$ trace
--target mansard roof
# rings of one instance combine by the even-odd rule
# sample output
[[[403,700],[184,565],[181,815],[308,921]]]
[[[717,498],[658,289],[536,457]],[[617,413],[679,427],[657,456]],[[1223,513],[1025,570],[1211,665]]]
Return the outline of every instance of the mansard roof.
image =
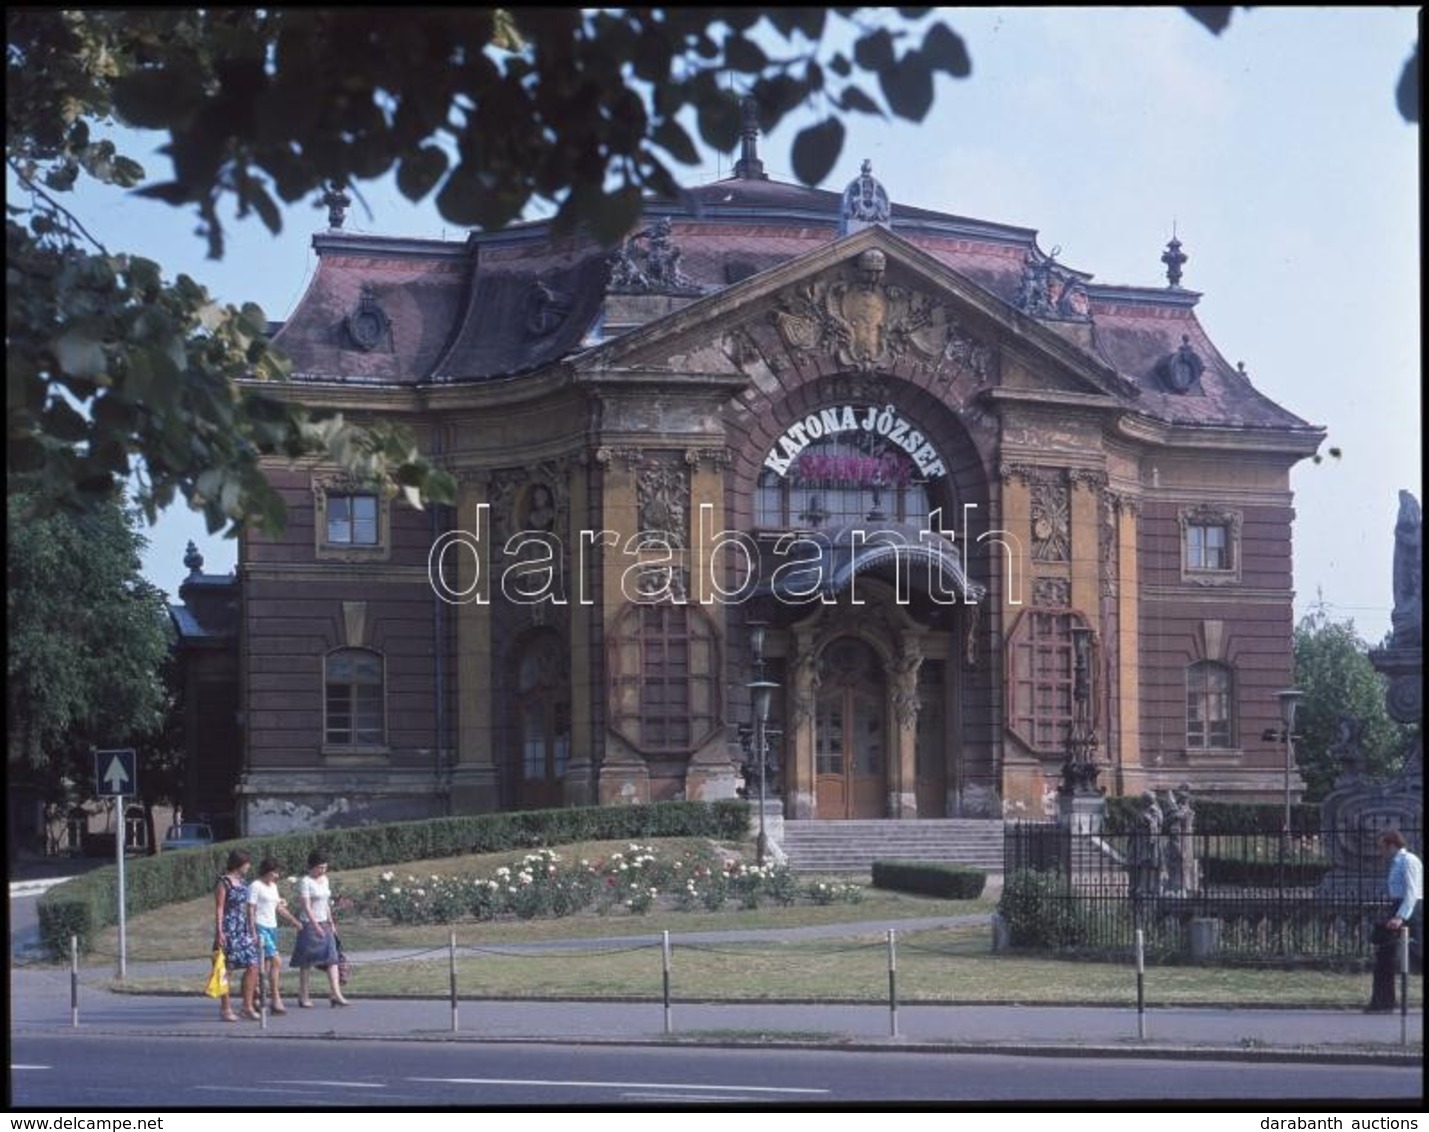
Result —
[[[642,227],[614,253],[586,237],[553,238],[546,222],[523,223],[498,232],[472,233],[464,243],[375,237],[333,231],[313,237],[320,263],[308,290],[275,340],[294,359],[297,380],[329,383],[403,385],[511,380],[569,358],[595,343],[609,342],[753,277],[812,256],[839,239],[841,194],[768,179],[733,177],[691,189],[677,200],[651,200]],[[1313,431],[1309,425],[1256,390],[1246,374],[1228,363],[1194,315],[1199,294],[1176,286],[1153,288],[1096,284],[1091,273],[1064,266],[1038,248],[1035,230],[895,204],[885,228],[982,294],[1015,325],[1044,327],[1084,358],[1086,371],[1117,374],[1137,413],[1173,425]]]

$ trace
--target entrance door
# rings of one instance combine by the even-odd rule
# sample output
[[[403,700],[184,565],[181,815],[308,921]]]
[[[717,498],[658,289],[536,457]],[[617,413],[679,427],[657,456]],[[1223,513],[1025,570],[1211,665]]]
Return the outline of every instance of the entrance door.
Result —
[[[815,722],[816,817],[838,819],[883,817],[885,813],[887,736],[882,668],[876,653],[869,645],[852,638],[841,638],[827,647],[820,661],[821,676]]]

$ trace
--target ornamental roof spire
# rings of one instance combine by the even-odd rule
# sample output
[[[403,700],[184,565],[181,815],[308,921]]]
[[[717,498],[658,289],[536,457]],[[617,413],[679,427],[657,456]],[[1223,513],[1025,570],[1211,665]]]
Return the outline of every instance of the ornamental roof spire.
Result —
[[[757,144],[759,133],[757,117],[757,102],[752,98],[746,97],[742,102],[741,156],[736,162],[734,168],[735,177],[741,179],[768,179],[762,160],[758,157]]]

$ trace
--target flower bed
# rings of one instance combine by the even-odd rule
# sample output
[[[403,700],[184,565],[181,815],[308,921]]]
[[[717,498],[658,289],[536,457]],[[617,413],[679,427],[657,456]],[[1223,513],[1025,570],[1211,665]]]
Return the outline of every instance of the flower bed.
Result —
[[[661,858],[653,847],[634,844],[603,859],[568,862],[550,848],[535,851],[485,877],[383,873],[376,883],[356,896],[356,907],[362,914],[400,924],[446,923],[466,919],[562,917],[589,910],[604,914],[645,914],[658,905],[679,910],[718,910],[730,902],[751,910],[765,903],[787,906],[802,900],[815,904],[856,903],[863,897],[860,885],[811,882],[801,886],[784,865],[757,866],[738,860],[719,861],[715,856],[687,853],[678,858]]]

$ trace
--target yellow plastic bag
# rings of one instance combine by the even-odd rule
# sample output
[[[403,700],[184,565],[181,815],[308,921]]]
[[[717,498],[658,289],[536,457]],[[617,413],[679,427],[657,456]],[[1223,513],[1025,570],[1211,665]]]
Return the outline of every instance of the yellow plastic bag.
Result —
[[[229,994],[229,985],[224,953],[221,949],[214,949],[212,969],[206,987],[206,993],[208,997],[217,998]]]

